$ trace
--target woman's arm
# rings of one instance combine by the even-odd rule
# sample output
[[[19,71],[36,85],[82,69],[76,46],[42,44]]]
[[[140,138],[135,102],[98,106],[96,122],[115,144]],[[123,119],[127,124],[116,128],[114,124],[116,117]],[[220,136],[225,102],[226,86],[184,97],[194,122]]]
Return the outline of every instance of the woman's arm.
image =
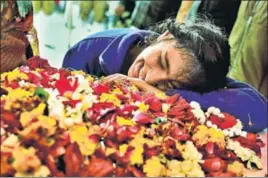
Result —
[[[119,82],[123,80],[127,80],[131,82],[133,84],[139,89],[142,91],[146,92],[159,93],[163,93],[163,91],[151,85],[150,85],[143,80],[137,78],[133,78],[122,74],[112,74],[114,75],[110,75],[104,78],[104,82]]]
[[[257,91],[249,85],[241,82],[235,81],[229,78],[226,85],[226,88],[213,91],[201,94],[201,93],[191,91],[187,90],[178,89],[168,90],[166,94],[170,95],[178,93],[183,97],[189,102],[194,101],[199,102],[203,109],[207,109],[211,106],[218,107],[222,111],[231,114],[241,120],[244,126],[244,130],[252,132],[259,132],[266,128],[267,128],[267,100]]]

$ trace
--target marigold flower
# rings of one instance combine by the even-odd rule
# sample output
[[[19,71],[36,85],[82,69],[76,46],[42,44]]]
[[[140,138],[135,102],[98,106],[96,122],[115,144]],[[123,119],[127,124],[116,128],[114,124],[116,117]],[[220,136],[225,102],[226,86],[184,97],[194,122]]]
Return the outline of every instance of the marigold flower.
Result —
[[[154,155],[151,159],[147,160],[146,161],[144,167],[143,165],[143,170],[146,174],[146,176],[151,177],[161,177],[166,176],[166,167],[162,164],[161,163],[159,158],[155,156]]]

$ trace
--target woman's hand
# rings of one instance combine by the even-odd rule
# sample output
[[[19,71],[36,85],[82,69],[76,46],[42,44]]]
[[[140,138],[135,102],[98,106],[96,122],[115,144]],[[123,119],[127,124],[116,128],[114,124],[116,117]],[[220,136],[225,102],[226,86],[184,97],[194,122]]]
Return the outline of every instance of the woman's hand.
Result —
[[[104,82],[119,82],[123,80],[127,80],[131,82],[133,84],[139,89],[142,91],[149,92],[154,92],[152,93],[158,92],[162,92],[164,91],[160,90],[157,88],[151,85],[150,85],[143,80],[136,78],[131,77],[121,74],[112,74],[114,75],[110,75],[104,78]]]

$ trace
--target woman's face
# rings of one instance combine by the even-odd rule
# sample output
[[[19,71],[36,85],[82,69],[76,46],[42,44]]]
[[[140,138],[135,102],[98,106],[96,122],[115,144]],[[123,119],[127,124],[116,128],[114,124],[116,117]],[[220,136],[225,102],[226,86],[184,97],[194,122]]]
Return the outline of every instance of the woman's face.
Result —
[[[146,48],[139,54],[131,66],[128,72],[128,76],[136,78],[140,78],[149,84],[154,85],[163,90],[170,88],[174,88],[179,87],[179,81],[184,81],[183,72],[182,73],[183,67],[186,63],[183,58],[183,54],[180,52],[178,48],[175,48],[177,42],[174,40],[174,36],[169,33],[170,32],[166,32],[157,39],[157,43]]]

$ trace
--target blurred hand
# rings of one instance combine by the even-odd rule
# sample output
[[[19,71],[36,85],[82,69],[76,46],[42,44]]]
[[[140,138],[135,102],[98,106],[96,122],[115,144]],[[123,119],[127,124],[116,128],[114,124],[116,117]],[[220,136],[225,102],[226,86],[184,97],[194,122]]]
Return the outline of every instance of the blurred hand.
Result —
[[[137,78],[133,78],[122,74],[112,74],[114,75],[110,75],[104,78],[104,82],[119,82],[123,80],[127,80],[133,84],[139,89],[142,91],[147,92],[154,92],[152,93],[159,92],[164,92],[155,87],[151,85],[150,85],[143,80]]]

